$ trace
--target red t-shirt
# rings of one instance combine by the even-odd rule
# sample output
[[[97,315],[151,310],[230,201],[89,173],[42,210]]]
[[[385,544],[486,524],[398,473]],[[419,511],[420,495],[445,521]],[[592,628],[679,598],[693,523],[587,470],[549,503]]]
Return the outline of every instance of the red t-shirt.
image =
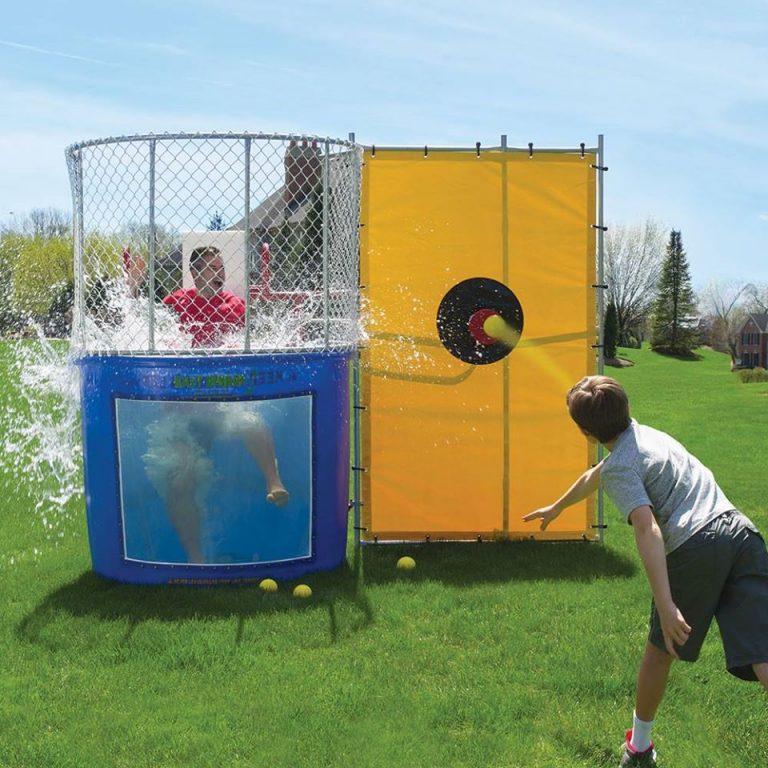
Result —
[[[163,299],[163,303],[171,307],[179,316],[180,324],[183,330],[192,334],[192,347],[212,347],[219,346],[223,337],[228,333],[244,327],[246,309],[244,300],[231,292],[223,290],[209,299],[199,296],[195,288],[178,290]]]

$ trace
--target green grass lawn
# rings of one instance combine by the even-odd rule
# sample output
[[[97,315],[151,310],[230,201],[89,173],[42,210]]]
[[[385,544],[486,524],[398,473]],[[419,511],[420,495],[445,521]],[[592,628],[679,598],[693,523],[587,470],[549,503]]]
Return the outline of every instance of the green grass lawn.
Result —
[[[330,766],[540,768],[615,766],[632,710],[636,668],[645,640],[649,593],[629,529],[608,503],[606,543],[526,543],[444,544],[366,548],[336,573],[306,577],[315,594],[308,602],[292,599],[288,583],[272,596],[251,587],[188,588],[128,586],[104,581],[90,572],[82,501],[63,510],[57,536],[50,536],[34,508],[35,487],[18,494],[18,477],[0,476],[0,664],[0,767],[5,768],[260,766],[293,768]],[[636,418],[673,433],[714,470],[729,497],[767,531],[768,384],[742,385],[729,372],[726,357],[703,349],[695,363],[659,357],[646,350],[620,350],[637,365],[622,370],[608,369],[627,385]],[[768,765],[768,698],[758,686],[739,682],[726,674],[715,628],[697,665],[676,665],[654,734],[662,768],[749,768]],[[18,397],[5,373],[9,348],[0,346],[0,412]],[[403,575],[393,565],[405,552],[417,558],[417,570]]]

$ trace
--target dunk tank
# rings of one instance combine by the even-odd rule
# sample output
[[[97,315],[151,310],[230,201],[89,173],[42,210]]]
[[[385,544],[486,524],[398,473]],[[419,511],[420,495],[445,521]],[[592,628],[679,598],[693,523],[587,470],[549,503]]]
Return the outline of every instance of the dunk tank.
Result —
[[[292,578],[341,565],[346,553],[350,461],[350,365],[358,346],[358,234],[362,151],[351,141],[259,134],[173,134],[124,137],[82,142],[66,149],[74,203],[75,263],[74,354],[80,369],[87,524],[94,571],[109,578],[136,583],[210,583],[271,577]]]

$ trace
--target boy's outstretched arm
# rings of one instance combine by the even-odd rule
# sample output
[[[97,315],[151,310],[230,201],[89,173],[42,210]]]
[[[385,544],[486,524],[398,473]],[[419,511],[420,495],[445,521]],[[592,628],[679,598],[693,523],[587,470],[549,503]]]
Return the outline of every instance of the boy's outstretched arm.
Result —
[[[669,584],[665,551],[661,532],[654,517],[650,506],[642,506],[633,510],[629,516],[634,532],[638,551],[643,562],[659,616],[667,652],[675,658],[679,658],[673,644],[682,645],[688,640],[691,628],[673,601]]]
[[[568,490],[555,502],[548,506],[540,508],[526,515],[522,519],[527,522],[536,519],[541,519],[540,530],[546,530],[547,526],[566,508],[583,500],[596,491],[599,485],[600,471],[603,461],[584,472]]]

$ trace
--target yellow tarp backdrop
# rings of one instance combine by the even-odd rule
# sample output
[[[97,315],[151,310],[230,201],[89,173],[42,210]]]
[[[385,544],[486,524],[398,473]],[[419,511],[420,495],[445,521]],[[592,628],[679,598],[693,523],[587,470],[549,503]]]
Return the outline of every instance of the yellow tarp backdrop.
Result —
[[[556,499],[595,459],[595,454],[570,419],[564,402],[568,387],[596,368],[595,253],[595,154],[570,153],[461,152],[445,151],[380,150],[366,153],[363,177],[361,263],[364,305],[370,339],[362,356],[363,444],[363,540],[469,539],[478,537],[596,538],[593,499],[569,509],[541,535],[537,523],[522,523],[522,515]],[[479,277],[496,279],[514,292],[523,308],[524,328],[520,342],[503,360],[485,365],[470,365],[449,354],[438,337],[436,318],[441,299],[457,282]]]

